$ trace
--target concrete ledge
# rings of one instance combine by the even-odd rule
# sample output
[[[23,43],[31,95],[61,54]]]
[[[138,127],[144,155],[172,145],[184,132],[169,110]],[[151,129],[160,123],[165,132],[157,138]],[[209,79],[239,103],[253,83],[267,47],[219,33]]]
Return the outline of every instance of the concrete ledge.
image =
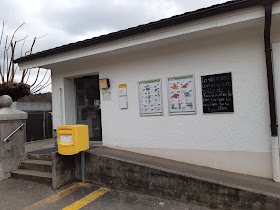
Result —
[[[55,152],[51,154],[52,164],[52,185],[54,190],[55,190],[70,182],[72,182],[75,178],[75,156],[65,156],[61,155],[56,152]]]
[[[271,152],[261,152],[221,151],[198,150],[178,149],[147,148],[136,148],[130,147],[126,148],[120,147],[111,147],[111,148],[133,152],[142,154],[152,156],[183,162],[191,164],[213,168],[231,172],[272,179],[272,156]]]
[[[28,118],[28,114],[25,112],[9,107],[4,107],[6,108],[1,108],[0,111],[0,121],[4,121],[17,120],[26,120]]]
[[[86,152],[86,176],[87,180],[98,184],[107,185],[111,187],[126,189],[185,202],[224,209],[279,209],[280,203],[280,185],[268,179],[261,178],[223,171],[165,159],[131,152],[107,148],[105,146]],[[75,174],[76,178],[80,178],[79,156],[76,156],[76,167]]]

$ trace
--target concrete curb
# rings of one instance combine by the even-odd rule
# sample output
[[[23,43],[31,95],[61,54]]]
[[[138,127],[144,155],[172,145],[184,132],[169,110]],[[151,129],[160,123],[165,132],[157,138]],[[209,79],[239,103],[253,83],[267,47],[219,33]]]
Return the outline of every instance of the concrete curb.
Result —
[[[86,151],[86,182],[91,182],[100,185],[118,189],[123,189],[136,192],[198,205],[212,208],[225,209],[279,209],[280,203],[280,184],[276,183],[271,180],[218,170],[165,159],[136,153],[104,147],[101,147]],[[53,187],[56,189],[72,181],[81,179],[80,154],[72,156],[62,156],[57,153],[52,153],[53,173]]]
[[[177,162],[130,152],[112,149],[104,147],[86,152],[86,174],[87,182],[92,182],[96,184],[109,186],[118,189],[124,189],[183,202],[215,208],[224,209],[279,209],[280,203],[280,185],[275,183],[276,187],[273,190],[274,183],[269,180],[253,177],[202,167]],[[241,184],[246,180],[261,181],[259,186],[262,190]],[[75,177],[80,178],[79,156],[76,156],[76,161]],[[226,181],[231,175],[233,180],[238,178],[243,179],[240,184],[235,184],[232,180]],[[189,166],[182,169],[182,165]],[[265,186],[271,190],[266,191]],[[209,174],[202,173],[203,170]],[[216,174],[212,174],[214,170]],[[214,176],[217,176],[215,180]]]

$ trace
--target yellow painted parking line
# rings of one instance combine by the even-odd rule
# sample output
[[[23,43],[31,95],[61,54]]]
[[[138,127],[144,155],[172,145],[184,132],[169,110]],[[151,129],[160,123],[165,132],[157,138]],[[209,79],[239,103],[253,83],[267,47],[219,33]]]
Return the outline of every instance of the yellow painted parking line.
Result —
[[[101,187],[101,188],[91,193],[78,201],[77,201],[74,203],[62,209],[65,210],[77,210],[85,206],[96,199],[101,196],[107,192],[108,192],[111,190],[108,188]]]
[[[63,198],[79,189],[81,187],[86,186],[89,184],[87,183],[77,183],[63,190],[52,196],[38,202],[30,206],[23,209],[24,210],[29,210],[34,208],[41,207],[50,203],[52,203],[58,200]]]

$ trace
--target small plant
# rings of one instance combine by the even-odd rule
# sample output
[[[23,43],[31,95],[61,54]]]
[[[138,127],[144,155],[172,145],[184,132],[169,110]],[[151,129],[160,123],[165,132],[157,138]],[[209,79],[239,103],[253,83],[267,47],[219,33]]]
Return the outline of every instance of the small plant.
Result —
[[[15,101],[20,98],[26,95],[30,95],[31,94],[30,90],[30,86],[28,84],[20,83],[5,82],[1,84],[0,85],[0,95],[8,95]]]
[[[0,95],[10,95],[14,101],[24,96],[37,93],[50,85],[51,85],[51,76],[47,77],[47,72],[50,70],[46,69],[44,74],[43,72],[43,77],[40,77],[40,74],[43,70],[39,68],[35,69],[23,69],[22,71],[18,71],[19,66],[13,63],[16,53],[22,56],[25,43],[27,36],[21,39],[15,40],[16,33],[24,24],[22,24],[15,30],[10,39],[8,35],[4,36],[5,23],[3,20],[2,24],[2,28],[0,36]],[[33,49],[36,42],[40,37],[35,37],[29,49],[24,54],[25,56],[32,54]],[[35,80],[29,84],[30,77],[31,71],[36,71],[35,76],[36,74]],[[21,44],[21,49],[20,53],[16,50],[19,43]]]
[[[210,209],[217,209],[217,205],[212,203],[211,205],[210,203]]]

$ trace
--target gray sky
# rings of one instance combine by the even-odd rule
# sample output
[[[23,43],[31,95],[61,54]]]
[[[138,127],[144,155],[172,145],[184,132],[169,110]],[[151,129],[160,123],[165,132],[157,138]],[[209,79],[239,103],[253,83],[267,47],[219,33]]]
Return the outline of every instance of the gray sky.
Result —
[[[34,48],[33,52],[37,52],[70,43],[101,35],[154,21],[164,18],[216,4],[225,2],[225,0],[134,0],[52,0],[1,0],[0,7],[0,20],[5,21],[5,34],[10,36],[13,32],[21,23],[26,23],[16,34],[16,39],[20,39],[28,35],[25,46],[31,46],[34,36],[39,37],[48,34],[42,38],[38,40]]]

